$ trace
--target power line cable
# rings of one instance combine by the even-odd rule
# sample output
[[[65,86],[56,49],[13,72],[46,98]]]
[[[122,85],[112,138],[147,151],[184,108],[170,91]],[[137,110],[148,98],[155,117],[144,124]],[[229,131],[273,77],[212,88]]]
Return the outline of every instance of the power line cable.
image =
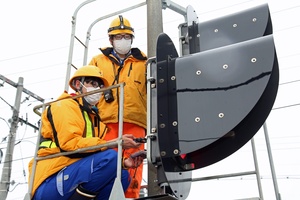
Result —
[[[295,103],[297,104],[292,104],[284,106],[273,108],[271,109],[273,110],[277,110],[281,109],[288,108],[296,106],[299,106],[300,104],[300,103]]]
[[[31,56],[40,54],[47,53],[54,51],[56,51],[60,49],[68,48],[68,46],[63,46],[65,47],[60,47],[48,50],[36,52],[35,53],[27,54],[19,56],[8,58],[0,60],[0,62],[8,61],[10,60],[14,60],[22,58]]]
[[[9,60],[13,60],[25,57],[33,56],[36,55],[50,52],[55,51],[66,48],[70,47],[68,46],[62,46],[64,47],[60,47],[48,50],[42,51],[41,51],[34,53],[23,55],[0,60],[0,62],[8,61]],[[200,15],[208,13],[212,13],[218,11],[233,7],[239,5],[241,5],[252,1],[250,0],[249,1],[245,1],[240,3],[233,4],[226,7],[221,8],[217,9],[215,9],[205,12],[201,13]],[[283,12],[286,12],[290,10],[300,8],[300,6],[294,6],[292,7],[291,7],[276,11],[275,11],[270,14],[275,14]],[[300,25],[295,26],[286,28],[285,28],[279,31],[290,29],[288,28],[291,28],[300,27]],[[166,23],[163,25],[170,23],[178,21],[183,21],[180,19],[176,20],[173,20]],[[141,30],[146,29],[146,27],[145,27],[138,29]],[[97,40],[103,39],[105,37],[100,37],[102,38],[98,38]],[[42,68],[44,67],[39,67]],[[92,41],[94,41],[93,39]]]
[[[23,173],[23,174],[25,181],[27,180],[26,176],[26,172],[24,162],[22,151],[22,147],[20,146],[19,145],[20,149],[19,147],[21,157],[22,159],[21,158],[22,164],[23,171],[22,169]]]
[[[300,81],[300,79],[296,79],[298,80],[294,80],[286,82],[281,83],[278,85],[284,85],[298,82]]]

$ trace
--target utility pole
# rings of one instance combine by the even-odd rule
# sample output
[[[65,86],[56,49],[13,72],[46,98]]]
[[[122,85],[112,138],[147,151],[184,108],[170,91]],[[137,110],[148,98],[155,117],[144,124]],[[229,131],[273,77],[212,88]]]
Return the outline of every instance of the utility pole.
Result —
[[[10,132],[8,137],[8,141],[6,153],[2,171],[2,173],[0,185],[0,200],[5,200],[7,197],[8,192],[9,188],[11,175],[12,167],[13,154],[15,143],[16,134],[19,121],[20,120],[24,122],[25,121],[20,118],[19,117],[19,113],[21,101],[22,92],[23,92],[44,103],[44,99],[40,97],[32,92],[28,90],[23,87],[23,78],[19,77],[18,83],[16,83],[7,78],[0,74],[0,79],[1,79],[5,82],[17,88],[16,98],[15,100],[15,104],[13,108],[13,113],[11,121]]]
[[[22,93],[23,87],[23,79],[24,78],[20,77],[19,78],[17,86],[17,91],[16,95],[15,104],[13,108],[13,114],[11,122],[10,131],[8,138],[8,142],[7,147],[5,158],[3,166],[2,175],[0,185],[0,200],[4,200],[6,199],[10,183],[11,171],[12,167],[12,163],[14,147],[17,128],[19,120],[19,112]]]
[[[147,51],[148,58],[153,57],[156,55],[156,41],[159,34],[163,32],[162,13],[162,2],[160,1],[147,0],[147,30],[148,38],[147,36],[148,53]],[[157,194],[161,194],[161,189],[158,185],[157,182],[158,178],[157,174],[158,172],[156,167],[150,162],[148,162],[148,196],[152,196]],[[152,151],[149,148],[148,151]]]
[[[39,96],[28,90],[24,88],[22,88],[22,91],[30,96],[43,103],[45,100]],[[1,79],[5,82],[17,88],[18,86],[18,84],[7,78],[0,74],[0,79]]]

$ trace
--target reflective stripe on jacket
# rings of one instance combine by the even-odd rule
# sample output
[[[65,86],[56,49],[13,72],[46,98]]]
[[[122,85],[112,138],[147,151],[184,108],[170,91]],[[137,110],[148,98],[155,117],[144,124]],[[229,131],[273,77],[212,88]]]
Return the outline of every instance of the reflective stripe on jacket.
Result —
[[[57,147],[55,143],[56,142],[54,142],[50,140],[46,140],[40,143],[40,148],[56,148]]]
[[[124,61],[122,65],[112,53],[113,48],[105,48],[101,49],[102,53],[92,58],[89,64],[99,67],[100,71],[110,84],[115,84],[125,82],[124,93],[124,107],[123,118],[124,122],[132,123],[140,126],[146,128],[146,112],[147,108],[146,101],[147,98],[146,93],[146,64],[147,58],[145,54],[136,48],[131,48],[131,55],[127,57]],[[118,123],[119,104],[118,100],[120,94],[117,91],[117,89],[113,89],[114,102],[107,103],[103,97],[101,99],[99,103],[99,110],[104,112],[100,112],[101,119],[105,124],[110,123]]]
[[[96,121],[97,119],[95,114],[89,113],[83,114],[81,109],[82,103],[82,99],[79,97],[78,102],[72,99],[67,99],[55,102],[51,104],[51,111],[54,125],[57,132],[57,138],[60,143],[55,145],[54,134],[49,120],[48,119],[47,114],[48,108],[43,112],[41,117],[42,123],[41,131],[42,137],[50,139],[49,141],[42,145],[50,145],[49,148],[41,148],[38,152],[38,156],[46,156],[61,152],[61,148],[64,151],[73,151],[82,148],[104,144],[107,142],[101,138],[104,138],[107,129],[105,125]],[[37,162],[32,193],[32,196],[40,184],[51,175],[56,173],[65,167],[75,162],[81,158],[73,158],[65,156],[58,157],[45,160],[41,160]],[[29,180],[32,175],[32,170],[33,158],[29,164]],[[86,130],[87,125],[85,117],[89,119],[91,132]],[[65,98],[71,95],[64,93],[58,98],[60,99]],[[100,150],[106,150],[104,148]]]
[[[87,138],[92,137],[93,137],[93,124],[90,120],[87,112],[85,111],[83,111],[84,119],[86,122],[86,136]],[[43,141],[41,141],[39,149],[40,148],[56,148],[57,146],[55,142],[50,139],[44,139],[43,137]],[[50,120],[49,117],[48,120]]]

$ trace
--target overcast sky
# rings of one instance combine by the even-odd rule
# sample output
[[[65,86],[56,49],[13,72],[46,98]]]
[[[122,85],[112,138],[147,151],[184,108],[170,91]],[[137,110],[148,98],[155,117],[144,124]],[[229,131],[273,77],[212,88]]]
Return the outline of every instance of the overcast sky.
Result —
[[[71,33],[71,22],[73,13],[82,1],[78,0],[43,0],[12,0],[8,1],[0,1],[0,51],[0,74],[17,83],[19,77],[24,77],[24,87],[48,101],[55,99],[63,92],[64,88]],[[178,4],[184,7],[191,5],[195,9],[200,22],[231,14],[255,6],[268,3],[272,19],[274,36],[280,71],[280,82],[278,94],[274,107],[267,120],[267,124],[280,194],[282,199],[295,200],[300,199],[300,133],[299,129],[300,79],[300,67],[299,63],[300,55],[299,41],[300,29],[300,2],[296,0],[279,1],[275,0],[262,1],[258,0],[212,0],[208,1],[190,0],[173,0]],[[213,200],[222,198],[227,200],[259,197],[255,175],[213,180],[193,182],[188,200],[201,199]],[[17,144],[14,149],[13,173],[11,178],[12,183],[7,199],[11,200],[22,199],[27,191],[27,181],[28,177],[27,166],[34,152],[37,133],[30,127],[23,124],[17,131]],[[88,26],[98,18],[145,1],[141,0],[121,1],[123,0],[107,1],[99,0],[83,7],[78,13],[77,20],[76,34],[84,43]],[[244,147],[234,154],[220,162],[194,172],[192,177],[194,178],[249,171],[254,170],[251,146],[248,142]],[[265,200],[274,200],[275,196],[263,129],[254,136],[258,158],[258,162],[262,184],[263,196]],[[2,141],[9,133],[9,120],[13,114],[10,107],[14,105],[16,89],[0,80],[0,147],[5,154],[7,141]],[[128,18],[135,30],[136,37],[133,44],[147,54],[146,5],[122,14]],[[113,17],[96,24],[92,30],[88,56],[88,60],[100,52],[97,48],[109,45],[107,35],[107,29]],[[163,13],[164,30],[178,47],[178,25],[184,22],[184,17],[167,8]],[[41,103],[31,97],[26,101],[27,94],[23,93],[20,111],[20,117],[27,118],[31,124],[36,124],[39,118],[33,111],[33,107]],[[73,58],[73,65],[80,67],[83,62],[83,48],[76,42]],[[0,174],[2,174],[3,163],[0,163]]]

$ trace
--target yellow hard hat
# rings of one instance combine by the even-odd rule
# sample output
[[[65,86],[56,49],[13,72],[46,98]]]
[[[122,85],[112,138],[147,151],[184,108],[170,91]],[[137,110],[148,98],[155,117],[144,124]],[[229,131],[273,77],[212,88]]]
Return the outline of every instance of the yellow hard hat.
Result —
[[[102,73],[100,72],[98,67],[92,65],[88,65],[80,68],[75,72],[73,76],[69,81],[69,85],[72,89],[76,91],[77,90],[74,86],[75,80],[77,80],[86,77],[93,77],[101,79],[106,87],[109,86],[108,81],[104,78]]]
[[[134,30],[131,26],[129,21],[121,15],[120,15],[112,21],[108,30],[108,35],[114,35],[123,33],[128,34],[134,35]]]

